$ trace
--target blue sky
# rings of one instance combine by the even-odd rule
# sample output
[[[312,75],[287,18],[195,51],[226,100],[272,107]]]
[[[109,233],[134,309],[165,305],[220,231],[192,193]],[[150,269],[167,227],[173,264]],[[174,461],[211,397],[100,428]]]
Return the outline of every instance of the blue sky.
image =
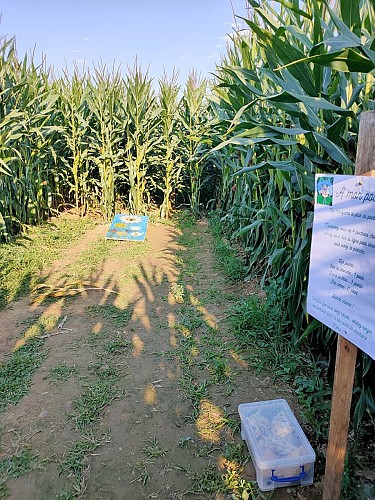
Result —
[[[125,73],[128,65],[133,67],[136,57],[144,70],[149,69],[149,75],[156,79],[161,77],[164,71],[170,76],[174,68],[180,71],[180,83],[185,82],[190,69],[195,68],[204,78],[215,70],[215,63],[220,63],[221,55],[225,53],[226,35],[233,32],[234,20],[232,6],[237,14],[245,16],[246,8],[246,0],[2,0],[0,10],[2,17],[0,27],[0,36],[15,37],[20,58],[35,48],[35,61],[39,62],[43,53],[48,65],[53,65],[57,71],[67,67],[71,70],[74,60],[79,67],[91,67],[93,62],[103,61],[111,68],[114,62]]]

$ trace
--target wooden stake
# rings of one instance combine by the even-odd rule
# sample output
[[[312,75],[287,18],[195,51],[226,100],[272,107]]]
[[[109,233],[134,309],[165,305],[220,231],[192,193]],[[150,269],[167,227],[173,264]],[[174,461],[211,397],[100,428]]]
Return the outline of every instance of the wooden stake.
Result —
[[[330,422],[323,495],[323,500],[339,500],[340,496],[345,456],[346,456],[347,440],[354,378],[357,353],[357,347],[339,334],[338,339]],[[375,111],[371,111],[360,114],[360,125],[358,141],[355,175],[368,176],[375,176]]]
[[[323,500],[338,500],[340,496],[345,457],[346,455],[347,441],[353,385],[355,370],[357,351],[357,347],[339,334],[338,339],[333,390],[330,424],[327,453],[323,495]]]

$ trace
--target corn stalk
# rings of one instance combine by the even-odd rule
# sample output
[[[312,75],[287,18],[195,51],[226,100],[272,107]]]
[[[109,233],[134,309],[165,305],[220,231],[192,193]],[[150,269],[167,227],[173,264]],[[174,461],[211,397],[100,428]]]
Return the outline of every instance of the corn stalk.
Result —
[[[160,208],[160,214],[161,218],[169,218],[172,212],[173,204],[173,198],[176,191],[180,186],[181,171],[183,166],[181,160],[181,134],[179,134],[181,127],[179,116],[179,108],[180,104],[179,93],[180,87],[177,83],[177,75],[175,72],[169,81],[165,74],[159,81],[159,103],[161,111],[160,116],[162,136],[162,141],[159,146],[161,153],[160,161],[163,171],[163,176],[161,186],[159,186],[163,192],[163,199]]]
[[[118,71],[108,72],[105,66],[95,68],[95,73],[90,83],[87,97],[92,115],[90,126],[91,130],[90,139],[90,150],[89,159],[98,169],[100,196],[100,203],[102,214],[108,220],[113,216],[115,209],[115,184],[117,177],[116,170],[123,167],[123,154],[122,145],[125,125],[124,94],[121,77]]]
[[[200,209],[200,202],[202,182],[202,175],[204,167],[204,154],[207,150],[207,146],[204,141],[204,137],[209,128],[208,111],[208,104],[206,99],[207,81],[198,77],[197,73],[194,70],[190,72],[183,95],[181,110],[181,119],[183,126],[182,141],[184,145],[188,180],[189,186],[189,193],[190,207],[194,215],[198,216]]]
[[[55,103],[59,97],[48,81],[48,72],[42,67],[37,68],[25,57],[22,62],[18,62],[14,40],[2,39],[0,47],[0,96],[1,100],[0,117],[0,212],[2,217],[1,230],[3,238],[19,229],[22,224],[38,223],[51,214],[56,204],[56,165],[57,159],[54,147],[59,138],[60,128],[56,120]]]
[[[86,75],[81,75],[76,68],[71,76],[65,73],[65,78],[57,83],[60,95],[59,108],[61,115],[61,122],[63,126],[63,139],[65,147],[61,154],[62,160],[66,167],[66,174],[65,181],[69,186],[69,196],[73,195],[73,200],[77,213],[84,215],[89,207],[93,202],[91,192],[93,189],[92,169],[93,165],[89,162],[90,142],[90,121],[92,118],[92,112],[89,107],[88,100],[88,91],[89,87]]]
[[[152,184],[151,165],[150,157],[153,150],[160,140],[157,134],[159,123],[160,110],[157,106],[156,96],[152,86],[152,81],[147,72],[144,75],[137,63],[129,71],[125,81],[126,94],[125,105],[126,118],[125,133],[125,162],[127,169],[127,180],[129,184],[128,197],[128,202],[130,210],[138,214],[146,212],[150,204]]]

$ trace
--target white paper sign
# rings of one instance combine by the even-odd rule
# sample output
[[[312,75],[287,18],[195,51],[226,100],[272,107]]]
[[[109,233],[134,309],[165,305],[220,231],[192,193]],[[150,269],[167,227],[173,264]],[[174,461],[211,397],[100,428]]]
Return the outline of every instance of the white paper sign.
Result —
[[[307,312],[335,331],[346,338],[375,360],[375,182],[375,178],[337,175],[317,174],[315,181],[315,198],[314,217],[307,300]]]

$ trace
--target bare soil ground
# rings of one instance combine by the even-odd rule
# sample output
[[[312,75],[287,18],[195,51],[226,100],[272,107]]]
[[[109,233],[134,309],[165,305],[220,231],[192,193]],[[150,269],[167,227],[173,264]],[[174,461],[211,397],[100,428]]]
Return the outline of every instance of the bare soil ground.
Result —
[[[172,226],[155,223],[149,225],[146,243],[106,242],[106,254],[80,285],[75,282],[74,267],[91,245],[103,239],[109,226],[101,224],[91,230],[43,275],[49,290],[60,290],[61,296],[37,305],[30,303],[30,297],[24,297],[0,312],[0,361],[35,330],[29,329],[44,317],[66,318],[62,328],[55,327],[43,332],[45,358],[33,377],[29,393],[0,416],[0,460],[29,456],[30,466],[21,474],[9,474],[0,497],[22,500],[75,498],[115,500],[203,498],[212,499],[239,498],[215,489],[214,483],[231,471],[242,481],[255,481],[255,473],[250,460],[236,464],[236,455],[247,456],[247,450],[240,437],[237,407],[240,403],[279,398],[286,398],[299,416],[291,388],[274,385],[271,378],[257,374],[233,348],[225,319],[227,310],[246,289],[240,284],[229,284],[216,268],[210,247],[209,229],[204,222],[195,227],[195,250],[191,253],[178,243],[179,231]],[[292,498],[308,499],[321,498],[319,485],[306,488],[280,488],[271,495],[276,500]],[[82,292],[68,297],[62,290],[78,290]],[[143,245],[141,252],[130,249],[132,245]],[[258,495],[254,485],[254,499]]]

